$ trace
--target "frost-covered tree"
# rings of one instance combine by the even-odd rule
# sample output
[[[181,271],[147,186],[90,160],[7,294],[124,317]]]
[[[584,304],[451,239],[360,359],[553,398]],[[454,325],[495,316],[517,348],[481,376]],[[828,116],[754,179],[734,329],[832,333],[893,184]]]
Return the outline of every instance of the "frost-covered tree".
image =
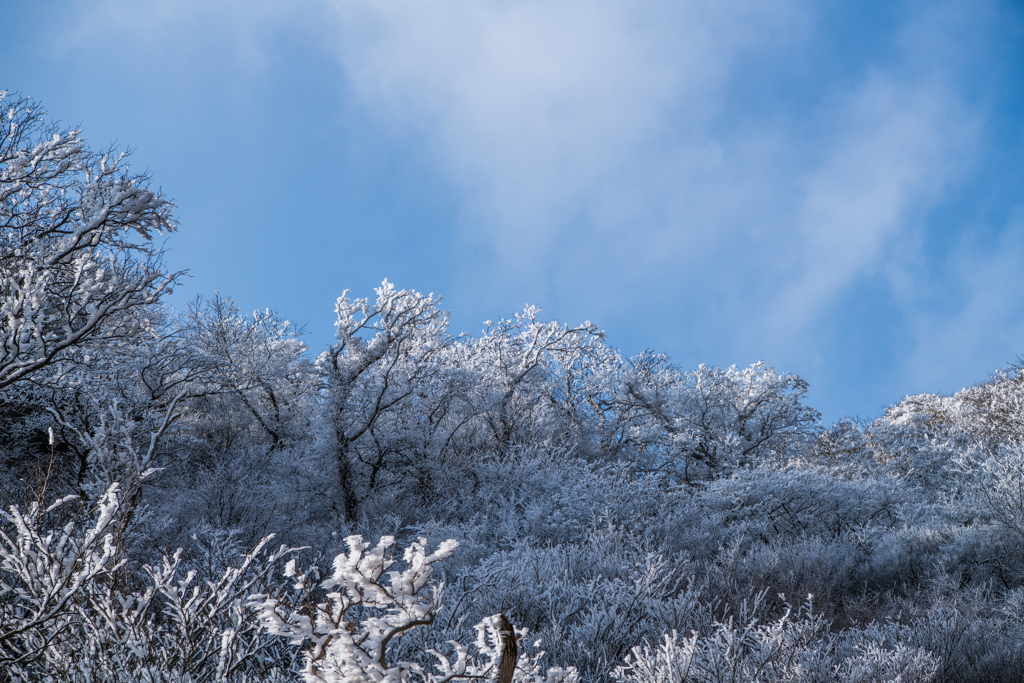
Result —
[[[377,477],[397,450],[380,439],[391,440],[383,428],[388,419],[428,397],[422,388],[439,366],[435,361],[452,342],[447,332],[449,313],[439,308],[439,299],[410,290],[398,290],[386,280],[376,291],[376,300],[349,298],[347,290],[337,301],[336,342],[318,358],[317,365],[324,374],[326,393],[324,404],[326,428],[331,430],[333,459],[342,493],[342,510],[348,519],[355,520],[362,488],[375,488]],[[391,423],[389,431],[394,437],[397,425]],[[418,412],[425,413],[426,406],[420,405]]]
[[[603,355],[603,333],[589,321],[575,328],[556,322],[546,322],[539,319],[540,308],[529,306],[513,317],[495,322],[487,321],[483,335],[465,344],[466,361],[479,372],[479,390],[473,394],[475,409],[490,436],[490,448],[506,453],[513,444],[526,438],[549,438],[574,426],[578,429],[585,410],[599,391],[586,384],[585,378],[594,374],[599,363],[608,359]]]
[[[245,606],[252,593],[272,581],[278,561],[293,551],[284,547],[273,553],[264,553],[269,537],[216,576],[198,576],[195,570],[183,570],[180,550],[144,570],[144,578],[128,575],[126,554],[123,547],[124,523],[133,506],[115,483],[99,498],[90,514],[82,515],[68,510],[75,500],[66,497],[44,508],[37,503],[23,509],[13,505],[0,513],[0,681],[175,681],[195,683],[202,681],[265,680],[291,668],[289,654],[261,632],[254,616]]]
[[[312,363],[305,357],[306,345],[300,340],[303,332],[267,309],[244,315],[232,299],[218,293],[208,300],[197,298],[176,322],[178,336],[198,371],[192,381],[190,413],[194,421],[201,414],[212,417],[217,424],[210,429],[226,429],[251,424],[255,433],[250,440],[266,440],[272,449],[283,448],[304,434],[315,406],[314,400],[319,389],[319,379]]]
[[[969,409],[960,412],[970,414],[970,430],[978,446],[985,447],[997,447],[1001,444],[1012,443],[1024,443],[1024,363],[1019,362],[993,374],[990,380],[960,391],[954,396]]]
[[[645,353],[631,360],[622,384],[621,404],[643,417],[635,426],[633,440],[650,467],[674,472],[685,479],[690,477],[690,468],[696,464],[703,472],[718,473],[768,457],[784,458],[788,452],[806,442],[818,424],[819,413],[802,402],[808,388],[807,382],[795,374],[780,374],[762,362],[743,369],[733,367],[723,370],[702,365],[695,371],[683,372],[671,364],[665,355]]]
[[[571,450],[581,447],[592,455],[603,447],[591,433],[601,430],[589,423],[600,420],[610,393],[605,383],[607,367],[617,367],[617,354],[606,346],[598,329],[589,323],[576,327],[539,320],[539,309],[531,307],[512,318],[488,324],[481,338],[449,335],[447,314],[433,297],[397,288],[386,282],[377,291],[376,302],[344,296],[338,302],[338,341],[318,360],[326,385],[323,413],[339,475],[345,514],[351,521],[361,500],[388,490],[387,496],[415,495],[422,501],[442,499],[453,478],[474,481],[476,466],[483,460],[506,457],[518,444],[548,442],[556,449]]]
[[[103,591],[98,579],[111,576],[124,561],[118,557],[112,533],[117,524],[119,507],[118,492],[115,485],[99,499],[94,520],[86,527],[69,520],[64,526],[44,525],[44,518],[67,504],[70,499],[61,499],[45,507],[36,502],[25,511],[13,505],[0,513],[0,664],[7,669],[19,668],[45,657],[56,643],[71,636],[81,622],[77,607]]]
[[[1,461],[11,476],[22,477],[33,470],[46,469],[52,489],[85,494],[83,487],[94,473],[89,470],[96,463],[88,435],[102,429],[113,408],[124,425],[129,425],[137,438],[148,440],[147,434],[154,431],[167,432],[160,424],[174,425],[184,397],[190,394],[203,368],[203,361],[190,351],[174,328],[173,318],[162,306],[154,305],[119,313],[118,318],[131,318],[135,332],[130,338],[92,339],[66,352],[59,363],[41,369],[28,378],[6,389],[3,394],[11,406],[25,406],[24,428],[12,420],[7,426],[23,432],[25,427],[33,427],[37,436],[52,432],[54,444],[29,450],[6,446]]]
[[[165,273],[160,264],[161,248],[152,241],[155,235],[175,229],[171,202],[160,193],[150,189],[148,176],[129,172],[125,153],[90,151],[76,130],[64,131],[46,120],[42,111],[29,98],[14,98],[0,91],[0,106],[5,116],[0,128],[0,391],[63,359],[70,350],[92,341],[130,337],[138,331],[131,317],[117,314],[155,303],[169,290],[179,274]]]

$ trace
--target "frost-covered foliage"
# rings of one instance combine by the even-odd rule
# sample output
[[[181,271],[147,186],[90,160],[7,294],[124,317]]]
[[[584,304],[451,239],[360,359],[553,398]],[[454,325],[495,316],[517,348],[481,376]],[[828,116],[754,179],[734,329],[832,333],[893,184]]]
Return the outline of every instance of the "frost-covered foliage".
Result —
[[[0,137],[0,681],[323,681],[667,683],[690,681],[1024,681],[1024,370],[1013,366],[951,396],[910,395],[875,419],[820,425],[803,379],[759,362],[747,368],[679,367],[655,351],[624,358],[595,325],[546,321],[536,306],[484,326],[481,335],[453,334],[441,298],[383,283],[370,298],[338,298],[336,340],[313,361],[297,329],[269,310],[247,314],[219,293],[174,312],[159,301],[177,276],[163,273],[151,236],[174,227],[168,202],[115,156],[90,153],[78,135],[49,127],[27,101],[3,97],[8,116]]]
[[[208,301],[196,298],[176,324],[176,332],[191,355],[198,370],[190,379],[192,399],[190,414],[193,421],[208,421],[211,416],[234,416],[239,423],[234,429],[251,431],[251,439],[265,443],[270,449],[280,449],[296,442],[309,427],[309,417],[320,381],[311,363],[305,356],[306,346],[300,339],[303,332],[268,310],[254,312],[248,316],[243,314],[233,300],[218,293]],[[206,428],[214,434],[226,427],[222,417]]]
[[[1017,389],[983,385],[950,397],[910,397],[872,423],[842,422],[822,431],[800,380],[759,363],[747,369],[681,371],[652,353],[624,361],[590,323],[575,327],[541,321],[537,308],[488,326],[480,338],[450,335],[439,299],[383,284],[375,300],[339,299],[338,341],[314,365],[306,360],[296,331],[271,314],[242,315],[227,297],[197,302],[179,317],[155,309],[135,351],[111,344],[107,352],[125,362],[118,373],[79,376],[93,403],[47,410],[49,458],[61,443],[73,442],[85,459],[78,487],[100,521],[69,527],[58,512],[79,502],[9,508],[8,527],[16,530],[18,514],[92,563],[61,608],[9,642],[17,676],[168,680],[389,680],[433,682],[494,676],[501,667],[503,634],[518,633],[516,680],[645,681],[1015,680],[1023,660],[1016,595],[1024,585],[1024,527],[1017,487],[1021,449],[1003,416],[998,432],[982,419],[983,401]],[[307,549],[282,568],[287,550],[263,553],[269,531]],[[16,599],[11,577],[2,600],[11,621],[33,613]],[[19,494],[43,500],[64,490],[44,480]],[[31,555],[30,544],[11,541],[6,556]],[[794,609],[783,595],[815,597]],[[429,552],[427,538],[453,538]],[[97,653],[69,660],[72,650]]]
[[[348,298],[347,293],[337,301],[337,342],[317,360],[327,388],[323,408],[327,447],[336,465],[344,515],[353,522],[363,501],[385,490],[430,498],[453,472],[472,470],[479,459],[504,455],[519,441],[565,437],[566,431],[580,432],[578,414],[594,392],[586,393],[581,377],[592,373],[597,363],[590,357],[602,351],[598,329],[588,323],[576,328],[538,321],[539,310],[531,306],[513,319],[490,323],[480,339],[450,336],[447,312],[439,308],[440,299],[410,290],[398,290],[386,280],[376,291],[376,300]]]

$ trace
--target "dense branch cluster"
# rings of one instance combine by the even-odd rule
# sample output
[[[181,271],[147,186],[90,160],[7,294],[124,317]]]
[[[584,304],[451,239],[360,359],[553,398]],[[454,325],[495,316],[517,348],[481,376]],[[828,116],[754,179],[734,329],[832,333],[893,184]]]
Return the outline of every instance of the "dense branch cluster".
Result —
[[[311,357],[298,329],[269,310],[247,314],[220,292],[175,312],[162,300],[179,275],[163,272],[156,235],[176,228],[169,201],[128,170],[124,154],[90,152],[78,134],[49,125],[31,100],[3,95],[0,169],[0,681],[274,681],[406,683],[611,683],[898,681],[1020,681],[1024,670],[1024,369],[1012,366],[957,394],[909,396],[873,420],[821,425],[802,378],[759,362],[746,368],[681,368],[660,353],[624,357],[595,325],[546,321],[536,306],[486,324],[480,335],[454,334],[440,298],[384,282],[371,297],[337,299],[335,342]]]

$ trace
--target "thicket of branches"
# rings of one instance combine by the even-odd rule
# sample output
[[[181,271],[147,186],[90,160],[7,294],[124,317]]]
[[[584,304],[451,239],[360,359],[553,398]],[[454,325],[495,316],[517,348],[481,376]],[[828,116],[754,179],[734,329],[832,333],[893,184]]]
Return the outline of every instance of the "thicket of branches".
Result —
[[[591,322],[573,326],[547,321],[535,307],[486,326],[481,336],[454,335],[440,299],[385,283],[369,298],[339,297],[336,341],[313,359],[298,330],[268,310],[248,315],[220,293],[174,312],[161,301],[179,275],[162,271],[156,234],[175,228],[170,202],[115,153],[93,154],[78,136],[47,123],[30,100],[3,96],[0,161],[0,681],[469,681],[669,683],[692,681],[1024,681],[1024,370],[1013,366],[954,396],[910,396],[875,420],[824,425],[805,400],[807,382],[767,366],[682,369],[655,352],[625,359]]]

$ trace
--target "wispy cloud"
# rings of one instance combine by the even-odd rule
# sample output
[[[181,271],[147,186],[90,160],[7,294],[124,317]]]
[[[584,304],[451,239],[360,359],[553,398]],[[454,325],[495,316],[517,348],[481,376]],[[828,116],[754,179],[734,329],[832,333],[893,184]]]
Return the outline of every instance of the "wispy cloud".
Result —
[[[765,9],[761,3],[650,2],[622,3],[557,0],[553,2],[483,3],[454,0],[431,3],[403,2],[388,3],[346,2],[337,4],[340,20],[339,55],[365,103],[399,126],[419,130],[443,166],[468,193],[468,230],[484,232],[500,262],[521,270],[527,262],[543,267],[565,231],[579,221],[622,238],[646,240],[667,227],[648,214],[664,212],[681,186],[680,173],[699,174],[704,167],[716,165],[722,146],[713,136],[730,70],[738,57],[773,35],[776,41],[801,28],[791,7],[784,3]],[[629,209],[652,204],[637,217]]]
[[[901,82],[874,75],[852,93],[835,103],[828,115],[836,122],[822,162],[802,170],[801,193],[792,244],[792,273],[778,290],[771,308],[777,329],[799,330],[861,275],[896,265],[909,254],[892,253],[895,238],[917,228],[923,210],[936,199],[944,185],[958,175],[958,167],[970,161],[968,151],[980,125],[977,116],[941,86]],[[782,336],[779,341],[794,342]]]
[[[809,107],[790,106],[759,118],[734,91],[753,62],[810,39],[816,19],[812,6],[797,4],[671,2],[595,3],[574,0],[484,4],[455,0],[445,2],[339,3],[338,53],[365,104],[397,127],[419,132],[449,175],[466,189],[467,230],[490,244],[503,286],[546,295],[595,270],[610,278],[644,275],[668,300],[716,299],[746,324],[761,325],[783,348],[845,288],[886,259],[886,250],[950,178],[977,121],[938,73],[908,75],[907,65],[923,57],[916,51],[953,38],[919,17],[890,64],[867,61],[862,70],[813,87]],[[770,321],[758,323],[758,310],[771,309]]]

